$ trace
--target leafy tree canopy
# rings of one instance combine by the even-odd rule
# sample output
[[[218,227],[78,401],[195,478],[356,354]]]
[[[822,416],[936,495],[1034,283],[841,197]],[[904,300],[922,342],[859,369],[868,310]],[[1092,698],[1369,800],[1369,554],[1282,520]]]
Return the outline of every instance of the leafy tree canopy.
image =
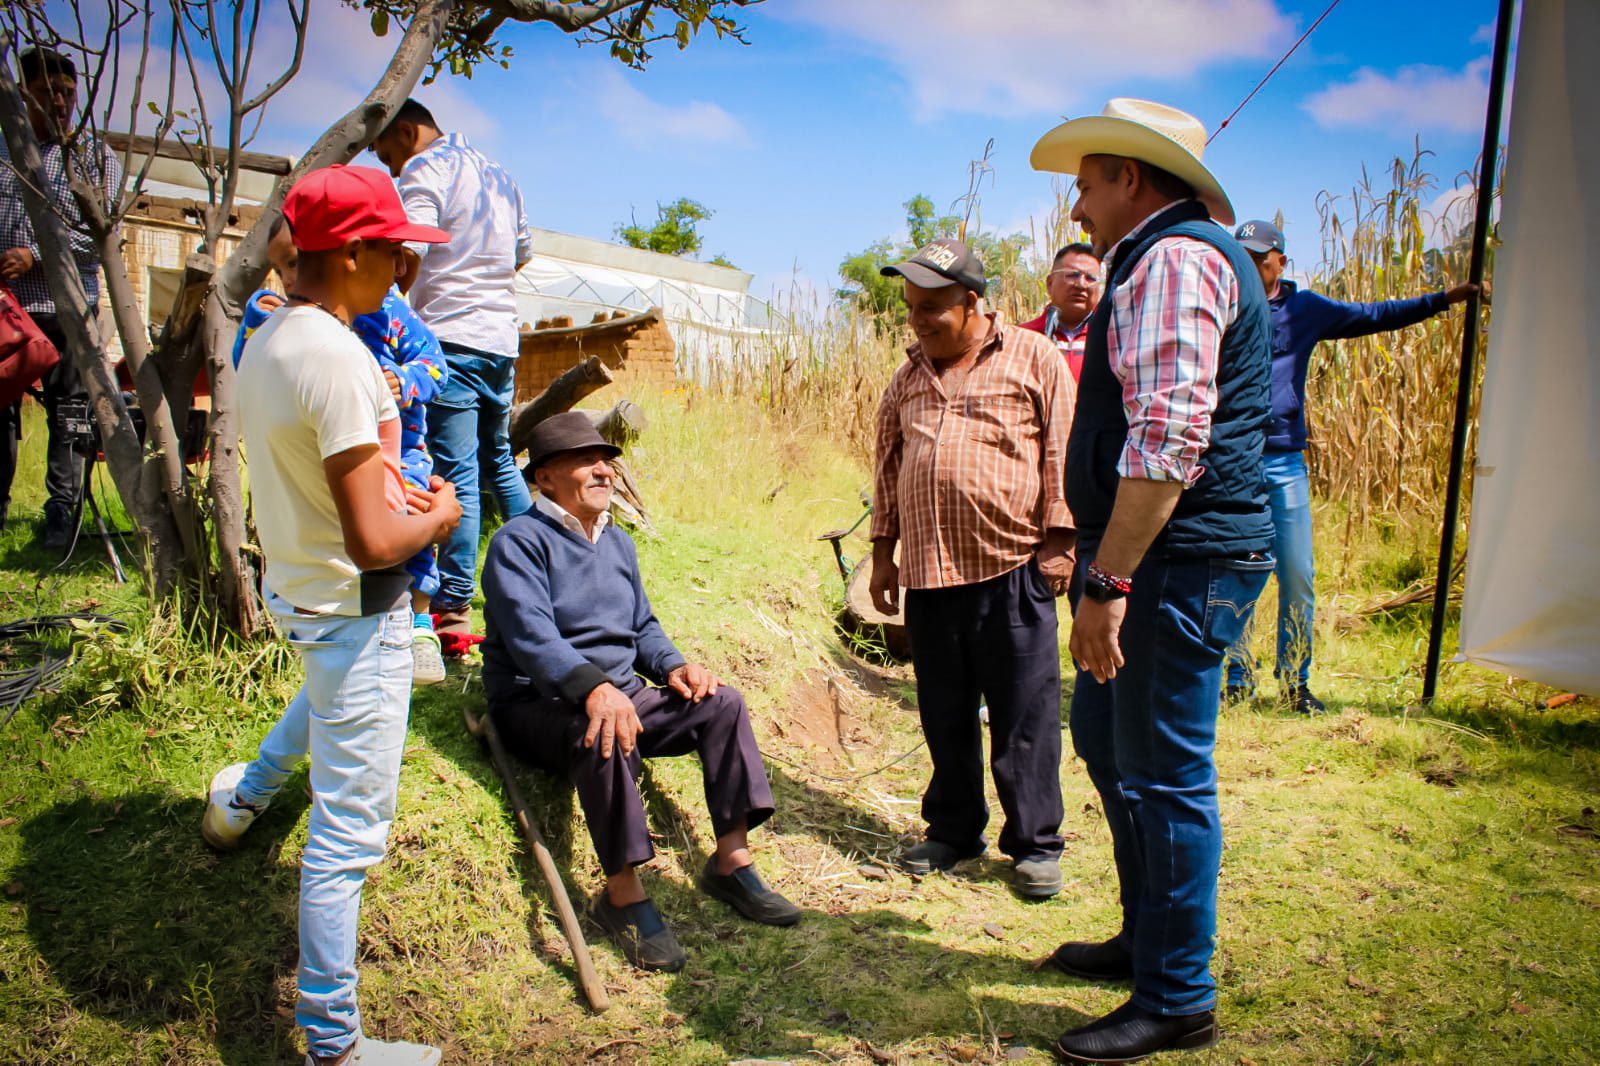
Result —
[[[698,223],[709,220],[715,212],[699,202],[684,196],[670,203],[657,205],[657,220],[651,225],[645,226],[634,220],[626,225],[619,224],[615,230],[616,237],[632,247],[680,257],[697,257],[703,247],[703,238],[697,228]],[[733,264],[721,254],[710,260],[713,264],[734,268]]]
[[[922,246],[935,239],[958,237],[962,220],[956,215],[939,215],[930,197],[918,194],[904,202],[908,241],[900,244],[888,238],[880,239],[865,249],[846,257],[839,266],[839,273],[847,284],[835,293],[839,299],[851,303],[864,313],[892,318],[896,322],[903,321],[902,286],[899,278],[881,276],[881,267],[905,260]],[[966,241],[983,263],[991,283],[1015,269],[1029,242],[1023,234],[1000,236],[978,232],[968,234]]]

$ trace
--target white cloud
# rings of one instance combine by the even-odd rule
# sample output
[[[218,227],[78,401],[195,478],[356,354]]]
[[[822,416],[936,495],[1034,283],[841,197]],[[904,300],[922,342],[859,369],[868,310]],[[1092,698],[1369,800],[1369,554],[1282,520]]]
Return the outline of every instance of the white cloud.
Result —
[[[1348,82],[1333,84],[1307,98],[1301,105],[1323,128],[1347,127],[1397,130],[1409,134],[1428,131],[1473,132],[1483,128],[1488,88],[1489,58],[1476,59],[1457,71],[1426,65],[1405,66],[1391,75],[1363,67]]]
[[[1235,59],[1264,57],[1288,37],[1292,24],[1272,0],[1128,0],[1117,4],[1093,0],[1011,0],[984,5],[964,0],[807,0],[772,12],[774,16],[809,22],[856,42],[893,65],[909,85],[917,119],[927,119],[946,112],[1063,114],[1102,103],[1103,87],[1109,80],[1152,79],[1180,81],[1211,65]]]
[[[1497,24],[1492,21],[1477,28],[1470,40],[1474,43],[1492,45],[1495,38]]]
[[[600,116],[625,140],[636,146],[658,145],[665,141],[724,144],[742,146],[751,143],[747,130],[735,116],[716,103],[694,100],[674,105],[655,101],[630,83],[626,74],[613,66],[597,72],[598,84],[591,88],[593,103]]]

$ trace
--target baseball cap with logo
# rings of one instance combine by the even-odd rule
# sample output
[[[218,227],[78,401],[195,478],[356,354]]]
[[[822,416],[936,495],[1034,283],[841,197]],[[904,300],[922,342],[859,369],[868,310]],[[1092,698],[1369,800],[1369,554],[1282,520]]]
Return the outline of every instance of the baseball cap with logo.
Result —
[[[385,239],[436,244],[448,243],[450,237],[444,230],[410,223],[389,175],[374,168],[334,165],[313,171],[295,184],[284,199],[283,212],[297,250],[309,252],[330,251],[353,239]]]
[[[953,284],[959,284],[981,296],[986,292],[986,280],[982,263],[965,243],[954,239],[937,239],[923,246],[908,261],[881,268],[880,274],[884,276],[900,276],[921,288],[938,288]]]
[[[1285,239],[1280,229],[1271,222],[1262,220],[1251,220],[1240,225],[1235,232],[1235,238],[1249,251],[1260,254],[1275,250],[1281,253],[1285,252]]]

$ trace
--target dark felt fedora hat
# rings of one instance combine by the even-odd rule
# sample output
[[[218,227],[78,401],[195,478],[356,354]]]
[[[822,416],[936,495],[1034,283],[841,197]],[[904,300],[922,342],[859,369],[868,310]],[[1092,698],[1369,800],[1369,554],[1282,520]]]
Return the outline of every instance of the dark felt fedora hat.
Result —
[[[621,454],[622,449],[604,440],[586,413],[579,411],[568,411],[548,418],[537,424],[532,433],[528,448],[529,460],[523,469],[524,476],[530,481],[538,467],[560,453],[591,448],[602,448],[610,458]]]

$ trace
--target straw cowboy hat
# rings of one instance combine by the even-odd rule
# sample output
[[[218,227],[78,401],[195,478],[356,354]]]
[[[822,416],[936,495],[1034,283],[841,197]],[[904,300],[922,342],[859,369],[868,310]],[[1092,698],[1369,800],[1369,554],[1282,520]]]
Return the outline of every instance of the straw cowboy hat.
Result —
[[[1200,121],[1187,113],[1159,103],[1131,98],[1111,98],[1100,116],[1069,120],[1042,136],[1031,151],[1030,164],[1037,170],[1078,175],[1085,155],[1113,155],[1138,160],[1166,170],[1190,184],[1215,221],[1231,227],[1235,221],[1234,209],[1218,181],[1202,162],[1207,132]]]

